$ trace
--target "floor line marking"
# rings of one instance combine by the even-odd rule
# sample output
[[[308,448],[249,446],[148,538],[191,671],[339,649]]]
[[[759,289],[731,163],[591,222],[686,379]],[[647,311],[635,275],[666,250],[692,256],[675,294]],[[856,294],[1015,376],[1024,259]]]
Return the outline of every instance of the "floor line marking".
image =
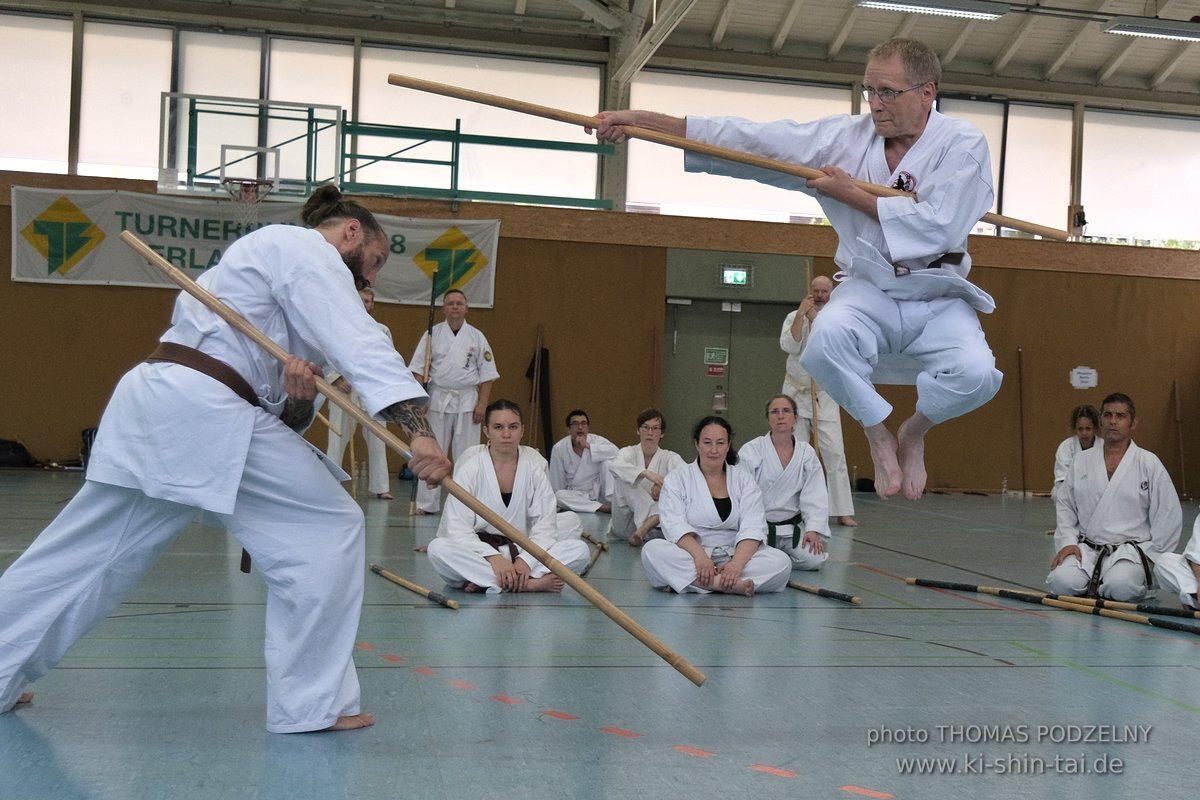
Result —
[[[748,767],[752,770],[779,777],[787,777],[789,778],[798,777],[798,773],[765,765],[757,764]]]
[[[873,790],[853,785],[845,785],[838,788],[843,791],[879,800],[891,800],[895,796],[889,793]]]

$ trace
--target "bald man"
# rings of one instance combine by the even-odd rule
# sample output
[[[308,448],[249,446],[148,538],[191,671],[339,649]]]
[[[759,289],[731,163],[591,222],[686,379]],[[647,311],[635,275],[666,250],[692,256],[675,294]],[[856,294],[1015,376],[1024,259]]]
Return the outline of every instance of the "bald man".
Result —
[[[828,302],[834,286],[830,277],[818,275],[811,281],[809,294],[784,320],[780,337],[780,348],[788,354],[782,391],[797,403],[797,419],[794,435],[798,441],[810,442],[815,417],[820,459],[824,465],[829,497],[829,513],[843,526],[856,527],[851,489],[844,450],[840,409],[830,395],[814,381],[800,363],[813,321]],[[813,391],[816,395],[816,414],[813,408]]]

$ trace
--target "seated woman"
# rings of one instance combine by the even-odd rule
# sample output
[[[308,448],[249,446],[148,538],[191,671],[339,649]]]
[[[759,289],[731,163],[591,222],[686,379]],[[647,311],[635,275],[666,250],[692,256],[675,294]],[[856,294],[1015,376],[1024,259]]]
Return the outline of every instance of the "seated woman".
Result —
[[[613,479],[611,535],[617,538],[628,539],[630,546],[641,546],[651,530],[659,524],[658,502],[665,475],[686,464],[678,453],[658,446],[666,430],[665,418],[660,410],[652,408],[640,413],[637,419],[639,443],[621,449],[615,458],[608,462],[608,468]]]
[[[789,555],[796,570],[819,570],[828,558],[826,543],[830,537],[828,495],[824,470],[811,445],[804,441],[796,441],[793,432],[797,419],[796,401],[790,396],[781,394],[772,398],[765,408],[771,432],[748,442],[738,450],[739,464],[752,473],[762,494],[768,530],[767,543]]]
[[[589,560],[588,546],[579,539],[558,540],[555,497],[543,468],[521,452],[522,422],[520,408],[509,400],[498,400],[486,407],[484,429],[488,444],[487,456],[481,455],[459,464],[454,474],[455,481],[574,572],[580,570]],[[506,592],[561,591],[564,583],[537,560],[502,534],[453,496],[445,505],[446,528],[427,546],[430,563],[447,584],[471,592]]]
[[[1093,406],[1084,404],[1076,407],[1071,413],[1070,426],[1074,434],[1063,441],[1058,447],[1055,458],[1054,475],[1054,482],[1051,495],[1052,499],[1056,499],[1061,486],[1065,480],[1070,467],[1077,455],[1084,450],[1090,449],[1094,444],[1099,427],[1099,414]]]
[[[666,475],[659,501],[660,525],[666,538],[647,541],[642,550],[642,562],[653,587],[680,592],[723,592],[751,596],[756,592],[777,592],[785,588],[791,569],[791,559],[777,549],[766,546],[766,525],[760,491],[749,471],[737,466],[738,456],[732,449],[732,428],[724,418],[711,416],[701,419],[693,431],[698,460]]]

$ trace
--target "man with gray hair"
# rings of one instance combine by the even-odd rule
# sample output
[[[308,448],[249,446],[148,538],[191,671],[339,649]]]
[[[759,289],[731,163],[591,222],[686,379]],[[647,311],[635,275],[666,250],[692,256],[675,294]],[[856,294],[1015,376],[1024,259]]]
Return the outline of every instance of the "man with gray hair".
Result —
[[[991,207],[994,196],[987,143],[980,131],[969,123],[943,116],[934,107],[942,71],[935,52],[918,41],[896,38],[878,45],[868,56],[862,88],[871,113],[857,116],[838,115],[803,124],[788,120],[763,123],[728,117],[685,119],[647,111],[602,111],[596,133],[603,141],[620,142],[626,138],[625,126],[638,126],[773,159],[820,166],[821,177],[808,179],[688,152],[684,169],[750,179],[815,195],[840,238],[835,260],[841,282],[815,324],[801,363],[836,402],[864,426],[874,463],[876,492],[885,499],[900,493],[912,500],[920,499],[928,479],[923,456],[925,435],[932,426],[964,414],[988,402],[998,390],[1002,380],[975,313],[995,310],[992,298],[966,279],[971,264],[966,248],[968,234]],[[916,383],[918,397],[914,413],[893,433],[884,425],[893,408],[875,389],[874,383]],[[908,191],[902,196],[877,197],[860,186],[855,179]]]

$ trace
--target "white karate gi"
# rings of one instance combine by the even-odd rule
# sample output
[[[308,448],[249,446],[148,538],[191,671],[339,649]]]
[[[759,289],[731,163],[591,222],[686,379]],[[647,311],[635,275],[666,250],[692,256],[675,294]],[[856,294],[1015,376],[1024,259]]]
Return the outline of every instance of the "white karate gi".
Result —
[[[342,716],[359,713],[359,687],[352,658],[362,599],[365,550],[363,513],[338,482],[348,477],[276,416],[285,404],[281,364],[188,295],[178,296],[172,326],[161,339],[195,347],[231,365],[259,395],[261,406],[251,406],[218,381],[185,366],[169,363],[139,363],[120,380],[102,418],[83,488],[0,580],[0,710],[10,709],[24,685],[46,674],[74,642],[114,609],[177,535],[195,519],[197,508],[213,513],[250,554],[269,591],[266,610],[267,729],[276,733],[325,729]],[[312,361],[337,365],[358,390],[369,414],[395,403],[426,395],[361,304],[351,274],[336,250],[318,231],[274,224],[241,237],[199,281],[287,351]]]
[[[1082,543],[1084,539],[1102,545],[1119,545],[1103,562],[1099,590],[1100,597],[1121,601],[1133,601],[1143,598],[1150,588],[1141,559],[1132,543],[1136,543],[1151,562],[1157,562],[1162,555],[1173,552],[1179,540],[1182,524],[1182,511],[1176,490],[1167,472],[1157,457],[1131,441],[1110,481],[1105,464],[1103,444],[1099,442],[1076,457],[1056,499],[1057,525],[1054,540],[1056,554],[1065,546],[1078,544],[1083,560],[1069,557],[1047,576],[1052,593],[1078,595],[1085,592],[1099,556],[1097,550]]]
[[[1200,517],[1198,517],[1193,527],[1191,538],[1182,554],[1165,553],[1160,556],[1155,564],[1154,573],[1158,584],[1164,589],[1177,594],[1180,602],[1185,608],[1200,609],[1195,596],[1200,587],[1191,565],[1200,563]]]
[[[985,404],[998,391],[1001,379],[974,310],[989,313],[995,308],[991,297],[968,281],[967,235],[993,204],[990,161],[984,136],[968,123],[943,116],[934,109],[924,131],[893,172],[887,167],[883,138],[876,134],[870,115],[836,116],[808,123],[783,121],[761,124],[735,118],[687,118],[687,137],[784,161],[837,166],[859,179],[888,186],[904,183],[919,197],[887,197],[877,199],[879,221],[810,189],[802,178],[686,152],[684,169],[751,179],[816,196],[839,237],[837,286],[816,321],[801,363],[842,408],[865,426],[879,424],[893,409],[874,389],[873,383],[916,382],[918,394],[916,409],[937,424]],[[897,266],[910,272],[898,277]]]
[[[344,412],[340,406],[330,403],[328,414],[329,426],[326,451],[329,458],[337,465],[342,466],[345,449],[358,427],[358,421]],[[388,492],[390,488],[390,479],[387,460],[387,447],[380,438],[364,430],[364,437],[367,446],[368,462],[368,491],[374,494],[380,494]],[[325,371],[325,379],[332,383],[342,376],[337,370],[327,367]],[[390,329],[382,323],[375,323],[387,337],[389,344],[393,341]],[[356,390],[351,390],[350,399],[361,407],[361,399]]]
[[[492,458],[477,456],[456,466],[454,478],[461,486],[573,571],[578,572],[589,560],[588,546],[579,539],[558,539],[554,494],[544,472],[521,448],[510,504],[504,506]],[[480,540],[476,532],[500,533],[497,529],[452,496],[447,501],[444,513],[446,528],[428,547],[429,562],[448,585],[459,588],[468,583],[485,588],[488,594],[501,592],[494,572],[486,557],[497,555],[509,556],[508,547],[500,550]],[[530,568],[530,577],[535,579],[546,575],[550,570],[519,546],[516,553]]]
[[[782,392],[792,398],[797,403],[797,421],[794,429],[797,440],[811,442],[813,420],[812,387],[816,385],[817,413],[816,425],[821,459],[824,463],[828,496],[828,511],[831,516],[854,516],[854,509],[843,439],[840,408],[824,388],[816,384],[800,363],[800,358],[808,341],[811,322],[805,317],[801,324],[801,337],[798,342],[792,335],[792,326],[799,310],[795,310],[786,317],[780,334],[780,347],[787,354]]]
[[[672,471],[685,465],[683,458],[673,451],[659,447],[647,466],[640,443],[620,449],[617,454],[607,465],[612,481],[612,517],[610,531],[614,537],[626,540],[651,516],[658,514],[658,503],[651,495],[654,483],[640,474],[646,469],[664,476]]]
[[[479,399],[478,386],[483,383],[496,380],[499,376],[490,344],[481,331],[464,321],[456,335],[445,321],[433,326],[432,361],[428,389],[430,397],[428,420],[438,442],[450,458],[456,461],[464,450],[480,442],[481,426],[473,421],[473,411]],[[435,514],[440,509],[440,488],[429,489],[422,481],[418,483],[416,508]],[[414,374],[424,375],[427,356],[428,331],[419,340],[410,363]]]
[[[1056,451],[1054,470],[1054,482],[1050,499],[1055,500],[1062,484],[1065,480],[1069,469],[1076,456],[1083,451],[1077,436],[1072,435],[1060,443]],[[1102,441],[1098,436],[1092,447],[1102,446]]]
[[[556,530],[558,539],[580,539],[582,534],[582,521],[578,514],[572,511],[561,511],[556,516]],[[520,445],[520,458],[526,460],[544,474],[548,471],[548,463],[541,452],[531,447]],[[466,449],[455,463],[455,473],[464,464],[476,457],[488,452],[489,444],[480,444]],[[436,535],[444,536],[448,523],[447,515],[442,514]]]
[[[753,475],[761,492],[766,521],[779,524],[801,514],[804,525],[776,524],[776,546],[791,558],[795,570],[818,570],[828,559],[828,551],[816,555],[803,546],[793,547],[794,533],[802,537],[807,530],[817,533],[827,544],[830,538],[828,497],[821,465],[811,445],[795,438],[795,448],[789,463],[784,467],[768,433],[751,440],[738,449],[739,464]]]
[[[693,557],[676,543],[687,533],[695,534],[706,552],[718,566],[731,558],[738,542],[749,539],[760,542],[759,548],[743,568],[742,577],[753,581],[756,592],[776,592],[785,589],[791,570],[791,559],[779,550],[766,546],[766,524],[760,492],[751,472],[737,465],[726,465],[726,480],[733,509],[727,519],[721,520],[698,463],[693,462],[670,473],[665,479],[659,502],[660,525],[666,538],[647,541],[642,548],[641,559],[651,584],[657,589],[668,585],[677,592],[709,593],[710,590],[693,585],[698,575]]]
[[[610,481],[606,463],[617,456],[618,449],[612,442],[595,434],[588,434],[589,447],[580,456],[575,453],[569,436],[559,440],[552,448],[550,460],[549,475],[550,483],[556,495],[559,507],[582,513],[594,512],[609,501]]]

